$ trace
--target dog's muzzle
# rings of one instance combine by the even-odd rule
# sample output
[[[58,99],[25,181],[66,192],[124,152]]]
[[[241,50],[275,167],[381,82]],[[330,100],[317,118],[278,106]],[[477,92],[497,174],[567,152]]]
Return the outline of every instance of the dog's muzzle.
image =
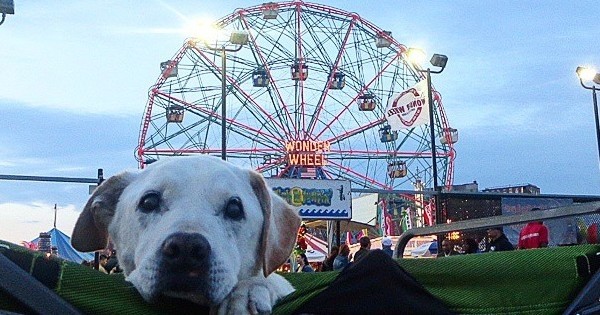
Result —
[[[208,241],[203,235],[196,233],[183,233],[181,232],[172,234],[165,239],[160,248],[161,264],[161,286],[163,290],[174,291],[202,291],[208,274],[210,262],[211,247]]]

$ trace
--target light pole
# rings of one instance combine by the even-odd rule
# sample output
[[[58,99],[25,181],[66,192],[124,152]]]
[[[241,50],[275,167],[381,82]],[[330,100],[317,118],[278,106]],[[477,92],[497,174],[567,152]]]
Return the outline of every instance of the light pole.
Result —
[[[597,143],[598,147],[599,161],[600,163],[600,125],[598,111],[597,96],[596,91],[600,90],[600,86],[596,86],[596,84],[600,85],[600,73],[596,73],[596,71],[592,69],[584,67],[577,67],[576,72],[579,78],[581,84],[585,89],[592,90],[593,101],[595,121],[596,127]],[[594,85],[588,86],[584,84],[584,81],[589,81],[593,81]]]
[[[244,45],[248,43],[248,33],[241,31],[232,32],[228,41],[224,43],[219,47],[213,47],[204,42],[205,47],[211,50],[221,52],[222,65],[221,72],[221,95],[222,99],[221,110],[221,159],[226,161],[227,157],[226,148],[227,148],[226,141],[226,74],[226,52],[236,52],[241,50]],[[238,47],[232,48],[227,48],[228,44],[236,45]]]
[[[14,14],[14,1],[12,0],[0,0],[0,17],[1,15],[0,21],[0,25],[4,23],[7,14]]]
[[[415,68],[416,71],[426,74],[428,99],[430,133],[430,137],[432,154],[432,165],[433,185],[433,189],[435,193],[435,206],[436,224],[443,223],[442,221],[440,201],[440,190],[438,184],[437,159],[434,117],[434,109],[432,93],[431,73],[438,74],[444,70],[448,60],[447,55],[435,54],[431,58],[430,62],[433,66],[441,68],[435,72],[428,67],[424,69]],[[414,48],[410,48],[407,52],[408,57],[413,63],[418,64],[420,60],[424,59],[424,53],[422,50]]]

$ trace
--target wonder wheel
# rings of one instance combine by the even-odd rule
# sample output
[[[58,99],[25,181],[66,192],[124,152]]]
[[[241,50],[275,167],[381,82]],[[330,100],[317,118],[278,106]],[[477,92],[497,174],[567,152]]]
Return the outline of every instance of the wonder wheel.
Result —
[[[238,10],[216,22],[216,26],[233,35],[223,41],[202,42],[194,38],[188,39],[172,58],[161,64],[161,75],[151,88],[140,131],[137,157],[141,167],[164,156],[197,154],[226,155],[227,160],[256,169],[266,176],[351,180],[353,188],[392,189],[414,189],[414,183],[432,187],[432,145],[436,146],[439,184],[452,183],[453,137],[443,109],[440,95],[434,90],[434,114],[436,143],[431,143],[429,124],[398,131],[391,131],[383,114],[390,98],[425,78],[405,59],[407,48],[386,31],[357,15],[324,5],[294,1],[265,4]],[[222,152],[222,121],[225,125],[225,152]],[[223,91],[226,99],[225,113],[223,117]]]

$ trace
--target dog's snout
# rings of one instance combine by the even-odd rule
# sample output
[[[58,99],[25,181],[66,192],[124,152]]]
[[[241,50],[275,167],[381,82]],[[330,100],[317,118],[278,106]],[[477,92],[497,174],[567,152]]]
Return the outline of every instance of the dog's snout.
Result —
[[[174,233],[165,240],[161,248],[163,259],[174,267],[192,268],[193,269],[203,267],[208,260],[211,249],[210,245],[206,238],[202,235],[197,233]]]

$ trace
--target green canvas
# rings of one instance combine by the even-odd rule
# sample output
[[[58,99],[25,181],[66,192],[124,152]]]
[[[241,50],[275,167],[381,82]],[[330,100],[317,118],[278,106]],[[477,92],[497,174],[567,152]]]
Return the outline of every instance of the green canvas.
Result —
[[[397,262],[435,296],[444,301],[451,310],[461,314],[560,314],[571,302],[597,268],[598,264],[596,253],[600,252],[600,247],[596,245],[579,245],[566,247],[445,257],[437,259],[402,259]],[[180,314],[206,312],[205,308],[186,302],[172,299],[163,301],[159,304],[146,303],[122,275],[106,275],[90,268],[54,258],[53,263],[59,265],[56,284],[50,280],[53,291],[85,314]],[[295,292],[281,300],[274,310],[274,314],[290,314],[326,288],[338,276],[337,272],[303,274],[282,274],[297,288]],[[6,242],[10,247],[12,261],[18,260],[21,267],[31,273],[35,269],[38,275],[50,261],[42,255]],[[0,292],[0,309],[11,311],[20,311],[14,300]]]

